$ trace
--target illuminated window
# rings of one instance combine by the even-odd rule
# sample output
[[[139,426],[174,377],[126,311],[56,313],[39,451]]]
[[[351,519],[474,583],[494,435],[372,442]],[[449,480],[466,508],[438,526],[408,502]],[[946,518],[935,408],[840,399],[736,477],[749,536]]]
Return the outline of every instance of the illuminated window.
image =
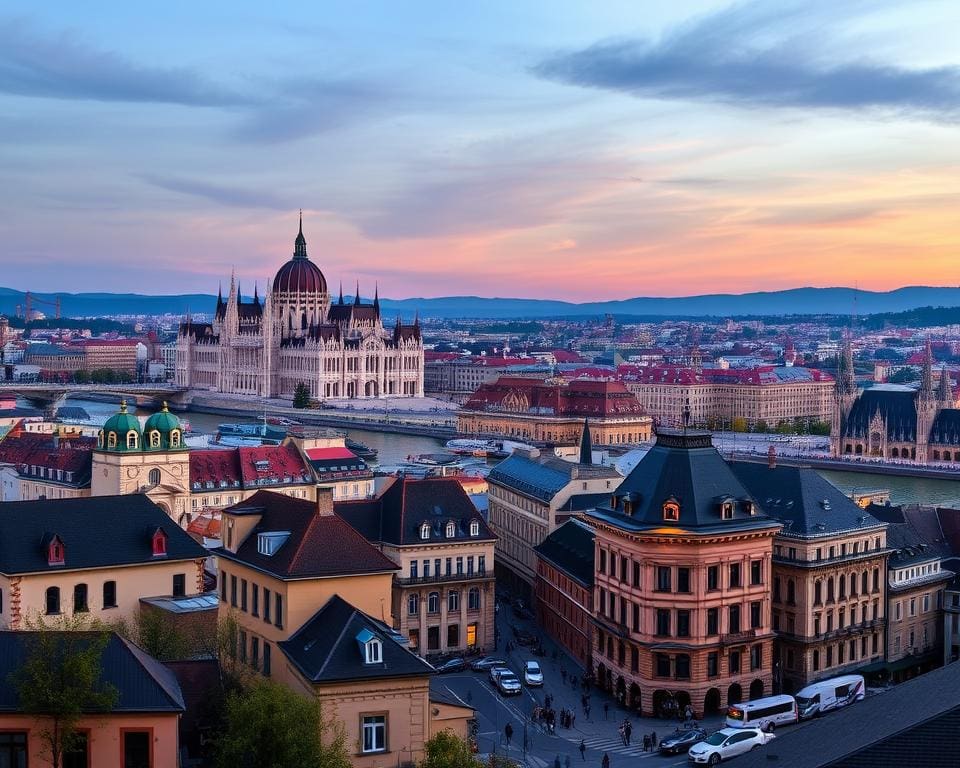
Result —
[[[675,522],[679,521],[679,516],[680,512],[679,505],[675,502],[669,501],[663,504],[663,520],[669,522]]]

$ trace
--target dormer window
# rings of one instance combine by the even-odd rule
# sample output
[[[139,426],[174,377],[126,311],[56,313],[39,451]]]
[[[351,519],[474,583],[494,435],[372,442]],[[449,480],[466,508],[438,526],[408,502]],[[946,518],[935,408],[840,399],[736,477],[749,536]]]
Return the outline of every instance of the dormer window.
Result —
[[[48,565],[64,565],[65,561],[65,549],[62,541],[58,536],[54,536],[48,544]]]
[[[756,514],[756,506],[752,500],[748,499],[744,501],[744,508],[747,513],[752,516]]]
[[[456,531],[456,525],[452,522],[447,522],[445,529],[445,538],[454,538]]]
[[[365,664],[378,664],[383,662],[383,649],[381,640],[368,629],[362,629],[355,638],[361,651]]]
[[[721,505],[721,518],[725,520],[729,520],[733,518],[734,507],[733,502],[729,501],[724,501]]]
[[[479,535],[479,521],[474,520],[470,522],[470,527],[469,529],[471,537],[475,537]]]
[[[167,534],[161,529],[157,529],[152,536],[152,551],[154,557],[167,555]]]
[[[421,525],[420,530],[420,536],[421,540],[428,540],[430,536],[430,528],[429,524],[425,522]]]
[[[181,431],[178,429],[173,429],[170,434],[170,446],[174,448],[181,446]]]
[[[151,448],[160,448],[160,434],[158,430],[151,430],[149,434],[149,444]]]
[[[267,532],[259,533],[257,537],[257,547],[258,553],[267,556],[271,556],[277,552],[290,536],[290,532],[286,531],[276,531],[272,532]]]
[[[136,449],[138,446],[138,439],[136,431],[132,430],[127,432],[126,440],[126,444],[128,449]]]
[[[115,432],[109,432],[107,439],[107,447],[113,449],[111,448],[116,448],[117,444],[117,436]]]
[[[666,522],[679,522],[680,508],[678,503],[674,500],[669,500],[663,504],[663,520]]]

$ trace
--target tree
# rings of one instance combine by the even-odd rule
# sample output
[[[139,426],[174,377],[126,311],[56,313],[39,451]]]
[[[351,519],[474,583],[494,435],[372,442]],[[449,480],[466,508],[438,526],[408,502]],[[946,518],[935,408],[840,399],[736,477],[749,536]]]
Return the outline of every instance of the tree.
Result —
[[[296,384],[293,400],[293,407],[295,408],[304,409],[309,407],[311,399],[310,391],[308,385],[304,382],[301,381]]]
[[[742,417],[737,417],[732,420],[732,432],[746,432],[748,427],[747,420]]]
[[[418,768],[483,768],[483,763],[474,756],[469,743],[449,730],[445,730],[437,734],[427,741],[425,745],[425,757]]]
[[[768,430],[768,426],[767,422],[763,419],[759,419],[755,424],[754,431],[758,433],[766,433]]]
[[[259,768],[350,768],[351,764],[342,728],[325,720],[319,701],[301,696],[283,685],[261,677],[241,691],[229,694],[226,701],[225,730],[218,746],[217,768],[238,768],[249,765]]]
[[[26,623],[30,631],[21,635],[25,648],[25,658],[20,668],[11,675],[11,684],[15,687],[22,712],[39,716],[43,722],[38,734],[47,751],[53,768],[61,768],[64,755],[77,749],[82,743],[77,726],[84,713],[109,711],[117,702],[118,692],[113,686],[101,680],[103,654],[110,639],[110,633],[80,619],[64,618],[51,626],[39,621]]]

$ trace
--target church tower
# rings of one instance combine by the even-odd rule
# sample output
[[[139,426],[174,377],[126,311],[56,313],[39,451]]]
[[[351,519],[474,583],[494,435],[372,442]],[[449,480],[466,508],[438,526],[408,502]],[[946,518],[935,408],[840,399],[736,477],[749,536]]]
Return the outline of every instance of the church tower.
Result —
[[[854,374],[852,347],[849,335],[845,334],[838,356],[838,363],[832,413],[831,436],[831,452],[833,456],[841,456],[843,440],[847,419],[856,400],[858,392]]]
[[[933,363],[932,346],[928,336],[925,346],[920,388],[916,398],[917,424],[916,432],[917,450],[916,460],[920,463],[926,463],[928,459],[928,445],[934,420],[942,406],[939,401],[938,393],[934,392],[932,367]]]

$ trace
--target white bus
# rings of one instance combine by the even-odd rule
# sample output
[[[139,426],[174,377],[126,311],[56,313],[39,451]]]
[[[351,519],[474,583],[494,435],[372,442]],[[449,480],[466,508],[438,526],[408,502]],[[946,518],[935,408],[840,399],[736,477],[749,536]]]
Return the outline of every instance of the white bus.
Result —
[[[817,682],[807,686],[800,691],[796,697],[798,711],[801,719],[811,718],[823,713],[846,706],[861,700],[865,697],[865,682],[863,677],[859,675],[845,675]]]
[[[796,723],[798,719],[797,703],[793,696],[785,695],[777,695],[730,706],[727,712],[726,723],[728,727],[740,728],[747,727],[758,728],[771,733],[777,726]]]

